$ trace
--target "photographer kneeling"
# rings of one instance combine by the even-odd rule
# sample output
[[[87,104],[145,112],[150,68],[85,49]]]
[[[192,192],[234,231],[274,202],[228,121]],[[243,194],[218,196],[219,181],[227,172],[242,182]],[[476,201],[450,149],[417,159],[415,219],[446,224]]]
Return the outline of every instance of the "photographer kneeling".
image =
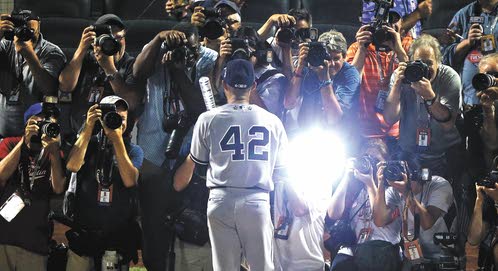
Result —
[[[49,197],[52,191],[59,194],[63,192],[66,180],[61,160],[60,141],[58,126],[55,119],[55,115],[48,113],[47,106],[40,103],[35,103],[24,113],[24,120],[26,124],[24,136],[4,138],[0,143],[0,216],[0,270],[46,270],[49,242],[49,224],[48,220],[49,208]]]
[[[379,192],[375,200],[373,216],[375,225],[379,227],[383,227],[392,221],[392,211],[389,202],[398,208],[402,218],[402,235],[404,239],[405,255],[403,270],[408,270],[426,260],[430,263],[437,263],[443,255],[441,248],[434,243],[434,233],[449,232],[443,217],[453,202],[453,193],[450,183],[440,176],[431,175],[429,169],[423,168],[414,154],[408,153],[402,153],[397,161],[390,161],[380,166],[377,172],[379,183]],[[393,192],[394,198],[390,199],[384,198],[384,190]],[[392,186],[387,189],[386,184]],[[419,253],[412,253],[415,249]]]
[[[101,257],[103,262],[109,260],[109,255],[114,255],[116,265],[127,267],[130,260],[137,261],[137,250],[140,238],[140,231],[135,220],[136,211],[135,192],[133,188],[137,183],[143,159],[143,152],[141,148],[129,142],[122,134],[125,130],[128,113],[128,102],[116,96],[108,96],[101,100],[100,104],[94,105],[88,110],[86,122],[68,158],[67,169],[77,173],[78,182],[76,192],[74,221],[75,227],[65,234],[68,238],[70,251],[68,257],[67,270],[89,270],[100,264]]]
[[[401,219],[393,199],[397,197],[392,189],[385,190],[383,186],[377,186],[374,173],[376,171],[378,162],[384,162],[388,156],[387,147],[381,139],[371,139],[362,146],[362,157],[351,160],[342,180],[333,196],[327,212],[326,226],[331,236],[329,240],[325,241],[325,246],[332,252],[338,251],[332,263],[331,270],[369,270],[398,271],[401,267],[400,249],[398,244],[401,240],[399,233],[401,229]],[[382,199],[386,199],[386,211],[390,218],[384,225],[378,226],[374,221],[375,201],[378,193],[382,193]]]

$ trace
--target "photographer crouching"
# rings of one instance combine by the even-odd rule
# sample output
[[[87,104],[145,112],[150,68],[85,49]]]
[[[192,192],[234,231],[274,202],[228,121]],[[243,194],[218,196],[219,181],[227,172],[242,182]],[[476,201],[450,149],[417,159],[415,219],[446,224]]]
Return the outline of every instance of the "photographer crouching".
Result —
[[[59,128],[56,120],[57,114],[53,104],[43,103],[35,103],[24,114],[25,127],[24,136],[4,138],[0,143],[0,233],[0,270],[46,270],[49,242],[49,197],[52,192],[59,194],[63,192],[66,180],[61,158]]]
[[[333,253],[337,253],[331,265],[331,270],[371,270],[396,271],[401,269],[401,262],[399,242],[401,241],[399,233],[401,229],[401,219],[398,211],[392,199],[396,198],[392,189],[388,190],[381,188],[376,179],[377,164],[386,160],[388,156],[388,148],[381,139],[371,139],[362,146],[361,156],[351,160],[347,166],[344,176],[332,197],[327,213],[325,224],[327,231],[330,235],[329,239],[325,241],[325,247]],[[374,211],[375,203],[378,193],[382,193],[387,203],[387,210],[391,218],[381,227],[374,222]]]
[[[112,264],[121,268],[126,268],[131,260],[137,261],[137,251],[140,241],[140,231],[135,220],[136,212],[135,187],[138,181],[139,172],[143,159],[143,152],[140,147],[131,143],[122,135],[125,130],[129,107],[126,101],[116,96],[109,96],[102,99],[100,103],[92,106],[88,111],[86,121],[80,134],[68,157],[67,169],[77,173],[78,183],[76,191],[74,226],[66,235],[69,241],[69,248],[67,270],[88,270],[99,267],[102,259],[102,266]]]

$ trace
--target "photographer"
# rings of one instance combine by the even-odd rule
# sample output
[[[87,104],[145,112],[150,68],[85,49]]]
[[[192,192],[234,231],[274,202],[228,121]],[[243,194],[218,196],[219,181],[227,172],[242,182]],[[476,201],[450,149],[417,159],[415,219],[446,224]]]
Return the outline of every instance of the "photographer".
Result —
[[[496,100],[498,92],[498,88],[494,85],[479,92],[477,95],[480,99],[480,103],[482,106],[483,118],[481,131],[480,129],[480,134],[488,155],[498,150],[498,133],[496,121]],[[493,53],[483,57],[479,64],[479,73],[483,73],[488,74],[496,78],[494,74],[498,72],[498,53]]]
[[[46,270],[50,235],[50,226],[48,221],[49,207],[49,199],[52,192],[59,194],[64,191],[66,178],[65,178],[60,148],[60,136],[52,137],[41,131],[40,124],[56,124],[55,115],[45,114],[42,103],[35,103],[24,113],[24,120],[26,124],[24,136],[4,138],[0,143],[0,215],[0,270]]]
[[[0,137],[22,136],[24,127],[23,114],[28,107],[35,103],[40,102],[43,95],[57,95],[57,78],[66,60],[65,56],[59,47],[44,39],[40,31],[40,18],[28,10],[14,11],[11,15],[5,14],[0,15],[0,63],[0,103]]]
[[[470,106],[479,104],[479,99],[476,95],[476,91],[472,85],[472,78],[478,71],[478,64],[483,56],[490,53],[496,52],[495,41],[498,37],[498,30],[495,22],[497,17],[496,13],[498,0],[477,0],[460,9],[455,15],[449,24],[448,29],[455,34],[459,34],[462,38],[449,45],[445,50],[445,63],[456,69],[461,75],[461,80],[463,87],[463,104]],[[491,40],[493,40],[491,48],[487,48],[486,43]]]
[[[394,71],[397,67],[399,62],[404,62],[408,60],[407,52],[413,40],[410,36],[406,36],[402,37],[400,33],[402,23],[401,12],[396,9],[391,9],[388,14],[387,25],[383,25],[379,28],[375,29],[370,25],[365,25],[360,28],[356,35],[356,42],[349,47],[346,60],[358,70],[362,79],[361,84],[359,101],[360,105],[359,121],[362,137],[375,138],[379,137],[385,139],[389,147],[393,148],[395,144],[395,139],[399,133],[399,128],[397,123],[387,123],[382,115],[384,108],[384,103],[389,91],[389,79]],[[385,32],[387,39],[384,41],[378,41],[374,46],[373,37],[376,32]]]
[[[399,234],[401,227],[401,219],[393,200],[395,196],[392,190],[382,191],[385,195],[387,206],[391,219],[383,226],[376,225],[373,218],[374,206],[374,201],[380,191],[377,180],[373,177],[379,162],[384,162],[388,156],[387,145],[380,139],[371,139],[362,146],[361,157],[349,161],[344,176],[332,197],[325,221],[326,228],[330,230],[331,238],[324,243],[326,247],[337,254],[332,263],[331,270],[386,270],[398,271],[401,267],[400,248],[398,244],[401,240]],[[335,221],[344,221],[349,230],[349,235],[343,231],[337,231],[337,226],[333,225]],[[347,240],[349,236],[354,240]]]
[[[376,6],[379,2],[384,2],[386,3],[393,2],[394,7],[401,11],[402,11],[403,23],[402,21],[401,31],[402,35],[409,34],[415,39],[421,35],[422,29],[421,21],[431,16],[432,12],[432,0],[385,0],[363,0],[363,8],[362,12],[361,21],[364,24],[370,23],[374,17]]]
[[[212,50],[219,51],[220,47],[222,41],[235,33],[241,26],[241,15],[240,8],[233,2],[229,0],[223,0],[214,4],[213,2],[207,1],[198,6],[195,7],[191,19],[191,23],[195,26],[199,28],[199,33],[203,39],[202,41],[203,45]],[[209,17],[207,14],[214,11],[216,14],[215,18],[210,13]]]
[[[267,110],[280,118],[283,116],[283,99],[288,83],[287,78],[277,69],[272,66],[268,58],[269,52],[272,56],[274,54],[268,44],[261,40],[256,31],[251,27],[241,27],[235,34],[233,38],[222,41],[218,60],[217,69],[214,76],[216,79],[216,85],[220,86],[222,70],[226,66],[226,62],[231,59],[240,58],[248,60],[254,65],[257,86],[254,92],[250,92],[250,102],[259,106]]]
[[[403,270],[410,270],[413,263],[421,260],[420,256],[426,259],[437,261],[442,254],[441,248],[433,242],[434,233],[449,232],[443,217],[453,203],[453,192],[450,183],[442,177],[431,174],[427,169],[423,169],[415,154],[407,153],[401,153],[398,160],[380,166],[377,172],[377,177],[379,181],[378,192],[374,202],[373,215],[376,227],[382,227],[389,224],[392,220],[391,210],[384,192],[391,190],[393,205],[398,207],[402,220],[402,235],[404,239],[405,251],[405,257]],[[418,257],[408,252],[407,248],[411,249],[416,246],[421,253]],[[392,164],[396,164],[397,169],[393,169]],[[386,188],[386,183],[390,186]]]
[[[165,151],[170,140],[170,134],[165,131],[161,124],[169,116],[174,116],[180,113],[180,108],[176,108],[175,101],[171,106],[171,98],[173,97],[182,104],[187,112],[193,116],[205,110],[203,99],[200,91],[199,78],[210,75],[218,56],[216,52],[200,45],[197,28],[188,23],[180,23],[171,30],[160,32],[147,44],[137,58],[134,68],[134,75],[143,80],[147,79],[147,98],[144,107],[144,112],[138,124],[138,143],[144,149],[145,159],[142,171],[142,182],[139,188],[142,216],[142,225],[144,232],[144,262],[147,268],[153,270],[164,270],[166,266],[167,249],[170,238],[170,234],[164,225],[164,220],[171,206],[170,197],[164,197],[172,192],[172,184],[164,181],[169,172],[171,160],[166,159]],[[172,56],[175,49],[186,50],[188,61],[184,58],[172,60]],[[190,142],[190,135],[187,135],[182,142]],[[178,156],[184,155],[182,149]]]
[[[100,265],[100,259],[110,251],[115,251],[120,257],[119,266],[128,266],[130,260],[138,261],[137,250],[139,245],[140,233],[136,220],[135,191],[133,187],[137,185],[139,174],[143,159],[143,152],[140,147],[131,143],[129,139],[123,137],[123,133],[126,129],[129,104],[117,96],[107,96],[101,100],[100,104],[92,105],[88,111],[86,121],[79,136],[68,157],[67,167],[69,171],[77,173],[78,185],[77,183],[74,217],[75,227],[65,234],[69,240],[69,246],[70,250],[68,255],[67,270],[90,270]],[[107,125],[113,127],[118,126],[114,130]]]
[[[72,59],[62,71],[59,77],[59,87],[62,92],[72,93],[71,120],[72,129],[75,134],[85,121],[85,114],[92,105],[99,102],[101,98],[111,95],[117,95],[127,100],[130,106],[130,113],[128,125],[129,129],[125,134],[131,132],[138,114],[138,110],[144,93],[144,85],[133,77],[133,66],[135,59],[126,52],[126,27],[123,22],[118,16],[111,14],[105,14],[98,18],[93,25],[84,29],[79,45]],[[98,44],[103,44],[115,50],[107,52]]]
[[[427,35],[423,35],[413,43],[409,52],[412,62],[408,64],[402,62],[391,78],[392,86],[385,104],[384,117],[388,124],[393,124],[400,120],[400,130],[399,145],[403,151],[417,153],[424,167],[429,167],[436,175],[448,177],[449,173],[458,169],[455,160],[447,160],[457,154],[460,136],[455,126],[455,120],[460,111],[460,93],[461,87],[459,75],[451,68],[441,63],[440,45],[434,37]],[[447,165],[447,162],[455,162],[452,164]]]
[[[285,123],[288,131],[301,127],[318,123],[322,125],[331,126],[342,124],[346,125],[351,120],[355,118],[356,114],[360,83],[359,75],[355,68],[345,61],[347,44],[343,35],[339,32],[332,30],[321,35],[316,43],[300,43],[300,48],[298,64],[291,80],[291,85],[284,98],[284,105],[287,110],[291,110]]]
[[[479,270],[495,270],[496,262],[498,254],[496,243],[497,209],[496,211],[498,200],[498,186],[495,182],[493,187],[480,186],[479,184],[476,184],[476,189],[477,195],[468,233],[467,241],[470,245],[475,246],[479,245],[479,255],[478,266],[483,269]]]

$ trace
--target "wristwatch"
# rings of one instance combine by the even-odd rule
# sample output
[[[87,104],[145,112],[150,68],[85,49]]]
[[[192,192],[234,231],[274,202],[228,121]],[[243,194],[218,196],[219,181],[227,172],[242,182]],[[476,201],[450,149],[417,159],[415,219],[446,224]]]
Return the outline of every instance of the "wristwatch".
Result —
[[[107,74],[106,77],[107,81],[109,81],[109,82],[114,80],[115,79],[117,74],[118,74],[118,70],[115,71],[115,72],[111,74]]]
[[[436,100],[437,98],[437,97],[436,95],[433,99],[427,100],[424,99],[424,104],[427,106],[432,106]]]

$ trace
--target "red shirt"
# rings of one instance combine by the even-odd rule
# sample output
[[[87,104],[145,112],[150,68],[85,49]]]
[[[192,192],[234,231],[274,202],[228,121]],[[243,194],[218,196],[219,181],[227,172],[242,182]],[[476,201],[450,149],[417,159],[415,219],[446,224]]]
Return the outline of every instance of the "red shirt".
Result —
[[[375,46],[371,44],[367,49],[367,53],[364,64],[360,89],[359,105],[360,105],[359,115],[360,123],[360,129],[362,136],[369,137],[381,137],[390,136],[399,137],[399,122],[391,126],[386,123],[381,113],[376,112],[375,107],[378,94],[382,90],[389,91],[389,84],[391,76],[394,71],[398,66],[398,61],[393,52],[387,53],[379,51],[378,55],[382,63],[379,66]],[[356,42],[349,47],[346,59],[351,64],[360,45]],[[404,49],[407,52],[413,40],[409,35],[402,40]],[[381,70],[385,80],[382,83],[379,70]]]

